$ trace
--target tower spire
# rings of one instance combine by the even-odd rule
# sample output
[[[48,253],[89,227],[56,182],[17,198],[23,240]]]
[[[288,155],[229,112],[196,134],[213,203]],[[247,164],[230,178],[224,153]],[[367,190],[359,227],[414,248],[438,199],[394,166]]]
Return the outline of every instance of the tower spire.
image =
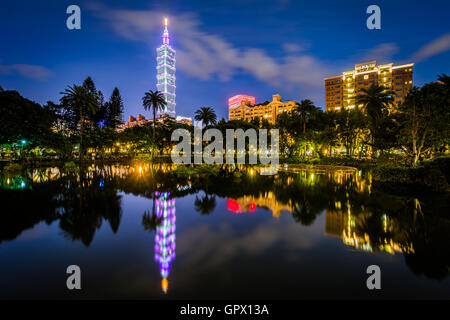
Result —
[[[165,18],[164,21],[164,27],[163,40],[163,44],[165,44],[169,45],[170,39],[169,33],[168,30],[168,18]]]

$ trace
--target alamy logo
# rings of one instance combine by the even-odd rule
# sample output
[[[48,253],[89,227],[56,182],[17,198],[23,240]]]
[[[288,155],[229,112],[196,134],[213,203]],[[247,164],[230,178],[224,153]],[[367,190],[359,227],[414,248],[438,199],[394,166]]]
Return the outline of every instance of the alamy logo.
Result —
[[[66,285],[69,290],[71,290],[75,289],[80,290],[81,288],[81,270],[79,266],[77,265],[71,265],[67,267],[66,272],[66,273],[71,275],[66,279]]]
[[[375,289],[380,290],[381,288],[381,270],[379,266],[377,265],[369,265],[365,273],[370,274],[366,282],[366,285],[369,290],[373,290]]]
[[[369,30],[377,29],[381,29],[381,10],[379,6],[375,5],[371,5],[367,8],[366,13],[368,14],[372,14],[367,18],[366,25]]]
[[[172,133],[171,140],[179,143],[172,149],[171,154],[172,161],[177,164],[192,164],[192,144],[193,146],[193,159],[195,164],[224,164],[224,157],[227,164],[256,164],[269,165],[271,166],[261,168],[261,174],[266,175],[272,175],[277,173],[279,161],[279,129],[270,129],[270,147],[268,143],[268,129],[262,129],[258,130],[253,129],[249,129],[245,131],[241,129],[226,129],[225,150],[222,131],[215,129],[208,129],[203,133],[201,128],[195,127],[193,144],[191,138],[191,133],[185,129],[177,129]],[[203,147],[203,142],[209,142]],[[248,153],[248,163],[245,162]]]
[[[81,29],[81,11],[79,6],[77,5],[71,5],[67,7],[66,12],[68,14],[72,14],[67,18],[66,22],[66,25],[69,30],[77,29]]]

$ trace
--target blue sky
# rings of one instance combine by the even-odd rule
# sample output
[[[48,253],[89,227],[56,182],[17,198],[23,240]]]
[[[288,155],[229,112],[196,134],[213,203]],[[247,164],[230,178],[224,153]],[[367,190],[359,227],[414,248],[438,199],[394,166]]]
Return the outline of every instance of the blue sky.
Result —
[[[227,99],[234,94],[254,94],[258,103],[270,99],[272,94],[279,93],[285,99],[310,99],[322,108],[324,104],[323,77],[332,76],[353,68],[353,64],[375,59],[380,63],[397,63],[415,62],[414,84],[419,85],[433,81],[440,72],[450,74],[450,1],[418,1],[392,0],[388,1],[342,0],[338,1],[322,0],[308,1],[290,0],[156,1],[27,1],[17,0],[11,3],[2,3],[0,13],[0,85],[5,89],[14,89],[36,102],[58,101],[61,93],[68,85],[80,83],[89,75],[108,99],[116,85],[119,89],[125,102],[125,117],[145,112],[142,107],[141,99],[145,91],[156,89],[155,49],[161,42],[163,17],[167,16],[170,20],[169,30],[173,46],[177,51],[177,115],[191,116],[200,106],[212,106],[220,117],[227,117]],[[75,3],[81,7],[81,30],[67,30],[66,25],[66,7]],[[371,3],[381,7],[381,30],[367,30],[366,25],[366,9]]]

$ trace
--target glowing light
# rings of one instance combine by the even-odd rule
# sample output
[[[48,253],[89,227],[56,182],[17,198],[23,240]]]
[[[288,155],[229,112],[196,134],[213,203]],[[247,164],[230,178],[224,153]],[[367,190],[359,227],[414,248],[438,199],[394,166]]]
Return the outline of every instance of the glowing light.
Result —
[[[168,26],[168,19],[164,18],[164,30],[162,38],[163,44],[156,49],[157,51],[157,90],[162,93],[166,102],[166,106],[162,110],[158,110],[157,115],[159,117],[163,115],[168,115],[175,118],[175,109],[176,105],[175,101],[176,97],[175,91],[176,91],[175,79],[176,65],[176,52],[170,45],[170,38],[167,26]]]
[[[164,293],[167,293],[168,289],[168,282],[167,278],[163,278],[161,282],[161,285]]]
[[[229,210],[235,213],[240,213],[240,207],[239,203],[235,200],[229,198],[228,201],[228,205],[227,203],[228,210]]]
[[[160,267],[160,273],[162,277],[162,290],[166,293],[168,289],[168,280],[167,280],[170,270],[171,263],[175,258],[175,221],[176,223],[175,207],[176,199],[168,199],[170,193],[168,192],[161,193],[157,192],[156,195],[159,198],[155,199],[156,216],[161,219],[161,223],[157,226],[155,237],[155,261],[159,263]]]

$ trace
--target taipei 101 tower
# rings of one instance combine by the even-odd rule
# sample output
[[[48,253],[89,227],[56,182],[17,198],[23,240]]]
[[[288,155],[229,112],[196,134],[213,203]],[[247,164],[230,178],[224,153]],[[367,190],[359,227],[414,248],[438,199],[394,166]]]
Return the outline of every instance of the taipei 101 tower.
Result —
[[[175,118],[176,96],[175,74],[176,68],[176,51],[170,46],[170,38],[168,30],[168,19],[164,18],[164,32],[162,38],[162,45],[157,48],[157,90],[163,94],[167,104],[165,108],[157,113],[158,116],[167,115]]]

